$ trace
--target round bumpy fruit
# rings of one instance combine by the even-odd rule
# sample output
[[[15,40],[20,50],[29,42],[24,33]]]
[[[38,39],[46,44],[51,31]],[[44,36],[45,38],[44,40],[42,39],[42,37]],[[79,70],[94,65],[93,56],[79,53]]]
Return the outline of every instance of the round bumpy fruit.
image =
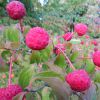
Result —
[[[72,33],[70,32],[67,33],[63,35],[64,40],[69,41],[72,39]]]
[[[9,85],[6,90],[6,92],[9,92],[12,96],[13,97],[20,93],[21,91],[22,93],[22,88],[18,85]]]
[[[9,85],[8,87],[4,88],[0,88],[0,98],[3,98],[1,99],[0,100],[12,100],[12,98],[21,92],[22,92],[22,88],[18,85]]]
[[[87,25],[86,25],[82,23],[79,23],[74,26],[74,31],[80,36],[82,36],[86,34],[88,30],[88,29]]]
[[[26,44],[30,49],[35,50],[40,50],[45,49],[49,42],[49,36],[47,32],[44,28],[38,27],[33,27],[35,28],[31,28],[29,32],[27,33],[26,38]]]
[[[65,78],[66,78],[66,82],[70,85],[71,89],[78,92],[81,92],[86,90],[89,89],[91,82],[90,77],[89,77],[87,72],[85,70],[81,69],[82,70],[75,70],[75,71],[68,74]]]
[[[23,18],[26,14],[26,10],[23,3],[22,3],[18,1],[13,1],[9,3],[8,3],[6,7],[7,12],[10,17],[15,20],[19,20]]]
[[[66,51],[64,44],[59,43],[56,45],[54,49],[54,53],[57,55],[61,53],[61,50],[64,52]],[[62,49],[60,50],[60,49]]]
[[[100,51],[98,49],[95,53],[94,51],[93,57],[93,61],[96,66],[100,67]]]

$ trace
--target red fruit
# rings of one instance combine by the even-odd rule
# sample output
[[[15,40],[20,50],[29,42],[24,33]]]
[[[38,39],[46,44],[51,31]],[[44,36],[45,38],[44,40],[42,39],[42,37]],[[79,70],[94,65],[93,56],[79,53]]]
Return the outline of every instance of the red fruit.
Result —
[[[6,7],[7,12],[10,17],[15,20],[19,20],[23,18],[26,14],[26,10],[24,6],[25,5],[18,1],[13,1],[9,3],[8,3]]]
[[[65,48],[64,44],[62,44],[60,43],[55,46],[54,51],[55,54],[57,54],[57,55],[61,53],[60,49],[61,49],[64,53],[66,49]],[[59,49],[59,48],[61,48]]]
[[[98,49],[95,53],[94,51],[93,57],[93,61],[96,66],[100,67],[100,51]]]
[[[86,25],[82,23],[77,23],[79,24],[76,24],[74,28],[75,32],[78,32],[76,33],[80,36],[82,36],[87,33],[88,29],[87,25]]]
[[[12,98],[8,98],[4,96],[0,96],[0,100],[12,100]]]
[[[95,53],[97,50],[98,52],[98,48],[94,48]]]
[[[22,92],[22,88],[18,85],[11,85],[5,88],[0,88],[0,100],[8,100],[12,100],[12,98],[21,92]],[[1,99],[1,98],[2,98],[3,99]]]
[[[49,42],[49,36],[46,30],[40,27],[34,27],[33,29],[32,27],[26,36],[26,45],[33,50],[40,50],[45,49]]]
[[[0,100],[12,100],[12,95],[10,93],[6,92],[6,88],[0,88]]]
[[[84,41],[80,41],[82,42],[79,44],[84,45]]]
[[[22,88],[18,85],[9,85],[6,90],[6,93],[10,93],[12,97],[13,97],[22,92]]]
[[[89,89],[91,82],[90,78],[85,70],[81,69],[82,70],[76,70],[73,72],[69,73],[66,77],[66,81],[70,86],[72,90],[79,92],[85,91],[85,90]]]
[[[69,41],[72,39],[72,33],[70,32],[67,33],[63,35],[64,40]]]
[[[94,46],[98,46],[98,42],[95,40],[94,40],[91,42]]]

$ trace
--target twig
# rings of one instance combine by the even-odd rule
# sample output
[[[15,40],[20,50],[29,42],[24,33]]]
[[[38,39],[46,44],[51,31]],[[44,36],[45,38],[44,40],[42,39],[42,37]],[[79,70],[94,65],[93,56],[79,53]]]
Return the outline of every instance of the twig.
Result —
[[[11,85],[11,80],[12,68],[12,55],[10,58],[10,63],[9,74],[8,85]]]
[[[70,67],[71,69],[76,70],[74,66],[73,65],[70,60],[64,52],[65,51],[61,50],[61,48],[57,47],[62,53],[70,65]]]

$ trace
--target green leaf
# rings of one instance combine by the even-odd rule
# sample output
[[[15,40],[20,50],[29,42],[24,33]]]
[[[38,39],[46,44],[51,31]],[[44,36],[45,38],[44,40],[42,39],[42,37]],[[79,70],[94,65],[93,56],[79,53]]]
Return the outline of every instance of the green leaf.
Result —
[[[34,77],[42,79],[40,78],[51,78],[55,77],[59,78],[64,81],[64,79],[65,81],[64,76],[61,76],[63,75],[56,73],[58,72],[48,71],[44,71],[46,72],[42,72],[35,75]]]
[[[30,57],[30,63],[32,64],[33,63],[37,63],[41,62],[40,52],[38,51],[32,51],[32,53]]]
[[[29,65],[29,66],[23,69],[20,74],[19,77],[18,81],[20,85],[23,89],[28,86],[33,74],[34,74],[34,68]]]
[[[52,90],[48,87],[45,87],[42,91],[42,100],[50,100],[50,95],[51,91],[49,90]]]
[[[94,81],[100,83],[100,71],[99,70],[95,72],[95,74]]]
[[[18,30],[15,28],[11,26],[12,27],[6,27],[4,31],[4,37],[5,41],[15,42],[19,42],[19,34],[20,34]]]
[[[64,54],[59,54],[59,56],[58,54],[54,63],[56,65],[62,68],[65,68],[67,66],[65,58],[63,55]]]
[[[34,51],[36,50],[32,51],[32,53],[30,57],[30,62],[31,64],[34,63],[38,63],[36,64],[47,61],[48,60],[50,56],[51,48],[49,45],[48,47],[43,50],[39,51]]]
[[[85,68],[88,73],[93,73],[95,71],[95,67],[92,61],[90,60],[86,60],[86,68]]]
[[[79,55],[78,51],[77,51],[73,52],[73,53],[70,58],[71,61],[74,62],[78,56]]]
[[[69,86],[66,82],[61,80],[61,79],[55,77],[51,78],[46,78],[40,79],[44,81],[51,87],[55,94],[57,98],[57,100],[71,100],[69,98],[71,94],[71,90]]]

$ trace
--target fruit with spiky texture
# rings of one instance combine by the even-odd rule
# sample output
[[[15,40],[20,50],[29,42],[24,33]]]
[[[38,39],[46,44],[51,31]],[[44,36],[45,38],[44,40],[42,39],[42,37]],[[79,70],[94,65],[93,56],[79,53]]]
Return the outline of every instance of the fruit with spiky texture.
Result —
[[[75,71],[68,74],[65,78],[67,83],[70,85],[71,89],[77,92],[81,92],[86,90],[89,89],[90,85],[91,85],[91,81],[89,75],[88,74],[85,70],[81,69],[79,70],[75,70]]]
[[[86,34],[88,30],[88,29],[87,25],[86,25],[82,23],[79,23],[74,26],[74,31],[79,35],[77,36],[82,36]]]
[[[97,51],[93,53],[93,58],[92,58],[95,65],[99,67],[100,67],[100,51],[98,49]]]
[[[35,28],[31,28],[29,32],[27,33],[26,38],[26,44],[30,49],[35,50],[41,50],[46,48],[49,43],[49,37],[48,33],[44,28],[38,27],[33,27]]]
[[[6,7],[6,10],[8,14],[11,18],[15,20],[19,20],[23,18],[26,14],[26,10],[24,6],[24,4],[19,1],[13,1],[9,3],[8,3]]]
[[[63,37],[65,41],[70,41],[72,38],[73,33],[69,32],[65,34],[64,33]]]

